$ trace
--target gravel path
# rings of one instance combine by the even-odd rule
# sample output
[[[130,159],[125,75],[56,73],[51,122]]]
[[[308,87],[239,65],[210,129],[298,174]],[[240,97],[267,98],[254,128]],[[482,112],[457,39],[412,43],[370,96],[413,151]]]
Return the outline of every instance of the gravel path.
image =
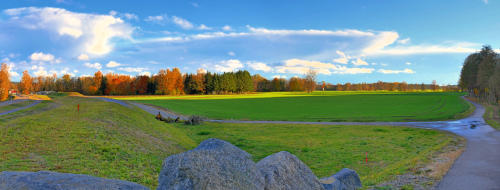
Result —
[[[9,100],[2,102],[0,102],[0,107],[2,106],[6,106],[12,104],[21,102],[28,101],[27,99],[19,99],[17,100]]]
[[[41,101],[39,100],[37,100],[32,103],[26,106],[13,109],[5,112],[1,112],[0,115],[0,116],[9,114],[15,112],[29,108],[34,106],[40,103]]]
[[[482,117],[485,111],[484,107],[479,104],[471,102],[477,109],[468,118],[452,121],[416,122],[310,122],[288,121],[250,121],[228,120],[207,120],[211,122],[228,123],[265,123],[288,124],[311,124],[334,125],[369,125],[392,126],[404,126],[449,131],[466,138],[467,142],[466,151],[459,157],[451,168],[438,185],[438,189],[449,190],[469,190],[476,189],[481,190],[500,189],[500,132],[494,129],[486,123]],[[174,118],[178,116],[173,113],[147,105],[132,102],[130,103],[154,115],[159,112],[164,116]],[[119,100],[110,100],[123,105],[131,105]]]

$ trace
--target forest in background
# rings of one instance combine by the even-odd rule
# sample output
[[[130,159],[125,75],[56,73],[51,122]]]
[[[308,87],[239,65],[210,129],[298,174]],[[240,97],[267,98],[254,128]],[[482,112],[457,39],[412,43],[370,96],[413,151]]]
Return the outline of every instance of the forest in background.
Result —
[[[207,72],[200,70],[196,73],[190,73],[182,74],[178,68],[160,70],[157,74],[150,76],[144,75],[134,76],[112,73],[103,74],[100,70],[92,76],[71,77],[68,73],[58,78],[55,74],[51,76],[41,76],[33,77],[25,70],[19,83],[11,83],[9,78],[8,67],[6,64],[2,64],[0,75],[0,101],[8,99],[8,92],[12,89],[24,94],[28,94],[41,91],[78,92],[87,95],[170,95],[197,94],[226,94],[256,92],[301,91],[311,92],[315,90],[344,91],[374,91],[378,90],[393,91],[424,91],[428,90],[437,91],[458,91],[457,87],[452,85],[444,86],[439,86],[435,80],[432,84],[409,84],[405,82],[385,82],[379,81],[375,83],[356,83],[332,84],[324,82],[318,82],[316,78],[316,72],[312,71],[307,72],[303,77],[293,77],[289,79],[278,78],[274,78],[270,80],[258,74],[252,75],[246,70],[234,72],[215,73]]]

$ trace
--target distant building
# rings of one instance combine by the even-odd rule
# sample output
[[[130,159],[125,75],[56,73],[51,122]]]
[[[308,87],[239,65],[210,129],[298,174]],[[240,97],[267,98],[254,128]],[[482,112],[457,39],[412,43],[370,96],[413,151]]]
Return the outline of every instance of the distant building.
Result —
[[[12,89],[10,90],[9,90],[8,94],[11,96],[16,96],[18,92],[16,91],[18,90]]]

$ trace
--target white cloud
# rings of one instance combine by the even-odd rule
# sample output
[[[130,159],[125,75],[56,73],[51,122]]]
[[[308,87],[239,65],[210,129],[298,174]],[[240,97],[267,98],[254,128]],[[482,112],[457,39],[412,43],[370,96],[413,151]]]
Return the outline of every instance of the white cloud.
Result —
[[[285,79],[288,77],[284,75],[274,75],[273,77],[272,75],[272,79],[276,78],[281,79]]]
[[[197,73],[207,73],[207,70],[203,68],[198,68],[197,71]]]
[[[347,55],[343,52],[338,50],[336,52],[340,57],[333,60],[333,62],[344,64],[347,64],[350,58],[349,56],[345,56]]]
[[[222,61],[218,64],[215,65],[215,70],[218,72],[232,72],[240,69],[244,67],[242,63],[239,60],[235,59],[229,59],[231,60],[226,60]]]
[[[196,8],[200,7],[199,6],[199,4],[194,2],[192,2],[191,5]]]
[[[411,65],[413,63],[409,62],[404,63],[407,65]]]
[[[145,71],[138,74],[140,76],[151,76],[151,73],[147,71]]]
[[[89,68],[93,68],[99,70],[102,68],[101,64],[97,62],[92,64],[93,63],[87,63],[89,62],[85,63],[84,62],[84,66],[88,67]]]
[[[138,67],[121,67],[123,68],[118,68],[118,70],[129,72],[132,72],[141,73],[146,70],[146,68]]]
[[[254,70],[259,71],[268,72],[272,71],[272,68],[266,64],[261,62],[247,62],[247,65]]]
[[[400,44],[406,44],[410,42],[410,38],[404,38],[406,39],[397,40],[397,43]]]
[[[263,34],[284,35],[315,35],[336,36],[359,36],[357,37],[364,36],[375,36],[375,34],[371,32],[366,32],[358,30],[337,30],[333,31],[329,30],[312,30],[314,29],[306,30],[275,30],[263,28],[255,28],[250,26],[246,26],[251,32],[259,34]]]
[[[155,16],[149,16],[144,19],[144,21],[151,22],[160,22],[166,20],[167,16],[166,18],[166,15],[159,15]]]
[[[233,56],[237,55],[233,52],[231,51],[227,53],[229,54],[227,55],[232,56]]]
[[[89,60],[89,56],[86,54],[81,54],[77,57],[78,59],[79,60]]]
[[[222,27],[223,30],[228,31],[232,30],[231,26],[227,25],[226,25]]]
[[[31,53],[30,59],[33,61],[38,61],[49,62],[54,61],[55,57],[51,54],[48,53],[46,54],[42,52],[36,52],[32,54]]]
[[[211,30],[212,28],[207,26],[203,24],[202,24],[197,28],[200,30]]]
[[[487,0],[483,0],[484,3],[487,4],[490,2]]]
[[[78,40],[81,44],[82,48],[88,53],[92,54],[101,55],[109,53],[113,47],[110,43],[110,40],[117,37],[131,39],[133,28],[131,27],[121,19],[110,15],[105,15],[81,13],[77,13],[59,8],[46,7],[42,8],[30,7],[20,8],[8,9],[4,11],[5,14],[11,17],[10,21],[28,29],[41,29],[51,31],[56,33],[60,36],[68,36]]]
[[[358,59],[352,61],[352,64],[359,66],[360,65],[370,65],[368,63],[360,58],[356,58]]]
[[[368,45],[368,46],[363,49],[363,53],[370,54],[372,54],[381,50],[387,46],[394,43],[399,37],[399,34],[396,32],[391,32],[393,31],[387,32],[388,31],[384,32],[380,32]]]
[[[184,29],[191,29],[193,28],[193,24],[187,20],[176,16],[173,16],[172,18],[172,22],[177,25]]]
[[[54,70],[48,71],[44,68],[46,67],[34,65],[31,68],[32,71],[35,71],[33,72],[35,76],[53,76],[51,75],[56,74],[58,73]]]
[[[284,65],[280,66],[276,66],[275,69],[277,73],[303,74],[307,73],[310,69],[320,74],[328,75],[335,74],[355,74],[368,73],[372,73],[374,69],[372,68],[349,68],[345,66],[337,65],[329,63],[324,63],[317,61],[312,61],[297,59],[288,59],[290,60],[285,60]]]
[[[111,68],[117,67],[121,65],[120,63],[113,61],[109,61],[106,65],[106,67]]]
[[[130,13],[124,13],[123,16],[124,17],[129,20],[139,20],[139,17],[137,15]]]
[[[476,52],[477,48],[472,47],[468,46],[465,46],[458,44],[454,45],[445,46],[441,45],[427,45],[405,46],[396,46],[398,47],[380,49],[370,52],[368,52],[368,55],[401,55],[424,54],[431,54],[454,53],[469,53]]]
[[[412,70],[407,68],[403,70],[395,70],[379,69],[378,71],[379,73],[388,74],[397,74],[402,73],[411,74],[416,73]]]

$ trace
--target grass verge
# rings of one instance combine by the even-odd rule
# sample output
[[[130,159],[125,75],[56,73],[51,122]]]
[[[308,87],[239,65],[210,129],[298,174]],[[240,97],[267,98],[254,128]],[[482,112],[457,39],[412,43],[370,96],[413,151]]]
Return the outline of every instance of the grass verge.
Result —
[[[319,178],[329,176],[344,168],[350,168],[356,170],[361,177],[364,186],[372,186],[391,179],[395,176],[414,170],[422,164],[430,162],[432,156],[436,154],[444,147],[450,144],[456,136],[450,133],[432,130],[400,127],[378,126],[341,126],[307,125],[259,124],[233,124],[207,123],[199,126],[193,126],[177,125],[177,128],[182,130],[198,143],[208,138],[218,138],[228,141],[253,155],[253,160],[257,161],[273,153],[281,151],[288,151],[297,156],[312,169]],[[368,163],[365,163],[365,156],[368,152]]]

